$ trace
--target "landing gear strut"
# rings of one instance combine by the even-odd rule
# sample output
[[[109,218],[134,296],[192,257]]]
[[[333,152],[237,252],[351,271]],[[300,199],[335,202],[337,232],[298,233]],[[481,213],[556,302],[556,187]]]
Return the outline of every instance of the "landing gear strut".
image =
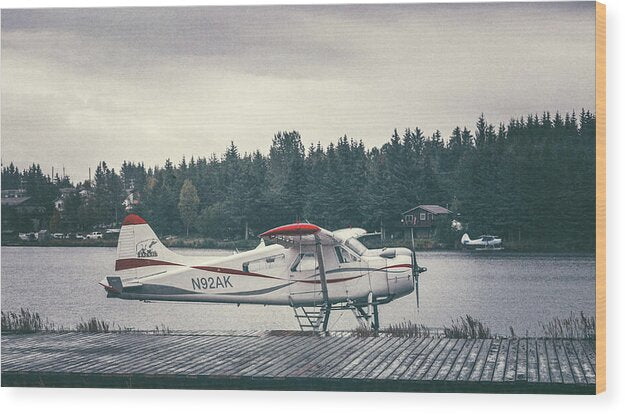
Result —
[[[301,307],[293,307],[296,318],[302,331],[311,330],[315,332],[328,332],[328,327],[329,315],[331,310],[351,310],[362,329],[370,329],[375,332],[378,332],[380,328],[378,305],[387,302],[370,301],[366,307],[349,301],[347,303],[339,305],[333,305],[327,309],[324,305],[309,308]]]

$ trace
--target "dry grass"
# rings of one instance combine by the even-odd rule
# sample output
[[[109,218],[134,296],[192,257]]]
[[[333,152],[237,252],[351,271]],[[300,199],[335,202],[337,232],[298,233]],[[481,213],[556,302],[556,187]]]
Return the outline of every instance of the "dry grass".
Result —
[[[47,318],[44,320],[37,312],[33,312],[28,309],[20,308],[18,312],[12,311],[1,311],[1,331],[3,332],[20,334],[21,333],[51,332],[56,331],[65,331],[62,326],[58,327],[53,323],[49,322]]]
[[[76,325],[75,331],[79,332],[90,333],[109,333],[110,323],[93,317],[86,321],[86,322],[82,321]]]
[[[45,324],[37,312],[31,312],[27,309],[20,308],[19,312],[8,311],[8,312],[1,311],[1,329],[3,332],[22,333],[30,333],[39,332],[50,328],[46,320]]]
[[[489,328],[485,326],[482,322],[467,314],[465,317],[461,317],[452,321],[451,327],[444,327],[444,333],[445,337],[450,338],[477,339],[481,339],[492,338],[492,336]]]
[[[351,331],[349,332],[354,335],[360,337],[375,337],[379,335],[379,333],[367,327],[360,325],[359,326]]]
[[[392,336],[401,337],[429,337],[433,334],[432,329],[422,324],[417,324],[411,321],[404,321],[399,323],[388,325],[390,326],[382,331]]]
[[[76,325],[74,329],[65,329],[45,320],[36,312],[21,308],[18,312],[10,311],[1,311],[1,332],[22,334],[40,332],[66,332],[70,331],[90,333],[107,333],[111,332],[120,333],[145,332],[160,335],[169,335],[173,332],[168,327],[162,324],[149,331],[139,331],[132,328],[124,327],[93,317]],[[354,335],[361,337],[386,336],[401,337],[432,337],[430,336],[464,339],[480,339],[493,338],[491,330],[476,318],[466,315],[457,319],[453,320],[450,327],[434,328],[408,321],[392,324],[378,332],[361,326],[348,332]],[[596,336],[595,317],[588,317],[581,311],[578,317],[571,312],[567,318],[555,318],[547,323],[541,323],[544,338],[559,339],[582,339],[595,340]],[[276,330],[269,332],[269,335],[283,336],[290,335],[307,335],[313,332],[305,332]],[[517,338],[514,328],[510,327],[509,338]],[[527,331],[524,337],[529,337]]]
[[[596,336],[596,331],[595,318],[585,316],[581,311],[579,316],[576,316],[571,312],[567,318],[555,318],[546,324],[541,324],[545,337],[556,339],[586,339],[595,340]]]
[[[2,332],[7,333],[20,334],[42,332],[72,332],[95,333],[107,333],[111,332],[120,333],[145,332],[157,335],[169,335],[173,332],[169,328],[163,324],[156,326],[153,330],[141,331],[116,324],[94,317],[92,317],[85,321],[81,320],[73,329],[67,329],[62,326],[55,326],[54,324],[42,319],[39,313],[21,308],[19,312],[11,311],[1,311],[1,328]]]
[[[171,333],[171,329],[163,324],[161,324],[159,328],[159,326],[155,326],[154,330],[152,330],[152,333],[156,335],[170,335]],[[126,330],[128,330],[128,328],[123,328]]]

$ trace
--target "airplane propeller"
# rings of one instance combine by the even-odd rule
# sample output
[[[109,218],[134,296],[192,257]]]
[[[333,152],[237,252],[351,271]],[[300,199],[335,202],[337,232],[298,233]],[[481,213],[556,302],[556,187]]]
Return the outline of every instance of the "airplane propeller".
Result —
[[[413,241],[412,258],[412,274],[415,285],[415,289],[417,309],[419,309],[420,302],[419,299],[419,277],[420,273],[427,271],[427,267],[420,267],[417,262],[416,256],[416,252],[414,248],[414,243]]]

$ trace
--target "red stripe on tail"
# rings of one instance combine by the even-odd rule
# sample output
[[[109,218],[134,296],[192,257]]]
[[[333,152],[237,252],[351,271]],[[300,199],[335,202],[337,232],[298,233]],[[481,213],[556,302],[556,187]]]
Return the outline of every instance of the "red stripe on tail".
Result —
[[[151,259],[130,258],[128,259],[120,259],[116,260],[115,265],[115,271],[118,271],[143,267],[152,266],[166,265],[177,266],[183,266],[180,264],[159,260]]]

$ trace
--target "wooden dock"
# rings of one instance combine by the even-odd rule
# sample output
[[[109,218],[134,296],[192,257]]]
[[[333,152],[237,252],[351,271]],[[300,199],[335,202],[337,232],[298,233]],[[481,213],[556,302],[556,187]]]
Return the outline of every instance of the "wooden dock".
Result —
[[[149,388],[241,389],[375,391],[554,393],[595,394],[595,351],[593,342],[584,340],[506,339],[475,339],[372,337],[338,334],[322,337],[293,332],[254,331],[250,332],[178,332],[164,335],[143,333],[45,333],[20,335],[2,334],[1,364],[2,386]]]

